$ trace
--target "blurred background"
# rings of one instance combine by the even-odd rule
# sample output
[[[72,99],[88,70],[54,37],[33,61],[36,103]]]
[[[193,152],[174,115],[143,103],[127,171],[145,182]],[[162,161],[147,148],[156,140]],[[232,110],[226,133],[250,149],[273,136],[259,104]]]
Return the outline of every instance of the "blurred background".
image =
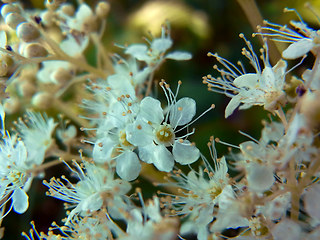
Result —
[[[217,62],[212,58],[207,57],[207,52],[216,53],[234,63],[241,59],[246,68],[247,72],[253,71],[241,54],[241,50],[244,46],[244,42],[237,36],[242,32],[250,40],[257,51],[260,47],[257,37],[252,40],[251,36],[254,31],[237,0],[169,0],[165,1],[137,0],[110,0],[111,10],[109,14],[104,40],[104,44],[109,52],[121,53],[121,49],[115,47],[113,43],[123,44],[138,43],[144,43],[143,36],[147,36],[150,30],[154,36],[158,36],[163,23],[168,19],[171,25],[171,36],[174,42],[172,50],[183,50],[192,53],[194,59],[184,62],[168,61],[156,72],[155,79],[165,79],[175,91],[178,79],[183,81],[180,91],[179,97],[189,96],[197,101],[197,116],[208,108],[213,102],[216,106],[215,110],[208,113],[192,126],[196,128],[196,132],[191,138],[197,145],[204,155],[209,156],[207,145],[210,136],[214,135],[224,141],[237,145],[242,142],[250,140],[238,133],[239,129],[257,139],[260,139],[261,120],[269,117],[261,107],[254,107],[245,111],[236,111],[229,119],[224,119],[224,110],[230,99],[222,95],[207,91],[207,87],[202,82],[202,76],[209,74],[219,76],[211,67]],[[60,201],[44,196],[45,188],[40,181],[35,180],[29,193],[30,208],[24,215],[18,215],[12,211],[4,220],[5,234],[4,239],[21,239],[21,232],[30,229],[29,221],[34,220],[38,230],[46,232],[52,221],[57,221],[63,217],[62,205]],[[298,18],[292,13],[283,13],[283,7],[296,8],[306,21],[318,30],[319,24],[314,16],[303,7],[305,1],[299,0],[257,0],[256,3],[264,19],[281,24],[288,24],[288,20]],[[23,3],[27,9],[38,8],[43,8],[43,1],[35,0],[24,0]],[[61,170],[65,166],[58,166],[47,171],[47,179],[57,174],[61,174]],[[219,157],[227,153],[227,146],[216,144]],[[317,11],[320,7],[320,0],[310,1]],[[84,1],[94,7],[98,1]],[[159,90],[158,95],[163,98],[163,94]],[[75,5],[77,1],[72,1]]]

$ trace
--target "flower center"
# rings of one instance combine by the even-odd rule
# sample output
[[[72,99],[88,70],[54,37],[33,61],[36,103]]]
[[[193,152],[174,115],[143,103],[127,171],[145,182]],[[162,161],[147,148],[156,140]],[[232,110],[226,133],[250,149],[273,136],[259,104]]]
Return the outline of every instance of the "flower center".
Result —
[[[155,133],[156,137],[156,142],[159,144],[164,144],[165,146],[169,146],[174,143],[175,136],[174,132],[172,128],[169,124],[163,123],[165,124],[161,125],[157,128]]]
[[[133,147],[133,145],[127,141],[126,136],[126,134],[124,130],[122,130],[122,132],[121,130],[119,134],[119,138],[121,145],[121,146],[126,147]]]
[[[214,200],[217,196],[221,194],[222,190],[221,187],[217,186],[214,186],[208,190],[208,194],[209,193],[212,200]]]
[[[253,218],[249,220],[249,226],[253,235],[258,236],[262,236],[267,235],[269,231],[267,227],[264,224],[259,218]]]
[[[24,184],[26,181],[26,174],[25,174],[21,172],[16,170],[13,170],[9,173],[8,178],[13,184],[14,185],[24,185]]]

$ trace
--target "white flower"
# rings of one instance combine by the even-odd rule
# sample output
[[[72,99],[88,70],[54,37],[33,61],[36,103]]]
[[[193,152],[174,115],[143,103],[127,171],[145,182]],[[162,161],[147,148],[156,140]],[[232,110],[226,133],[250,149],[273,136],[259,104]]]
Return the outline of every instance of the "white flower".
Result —
[[[135,122],[128,125],[126,132],[127,138],[129,142],[138,147],[140,159],[148,163],[153,163],[159,170],[168,172],[172,170],[174,165],[174,161],[184,165],[193,163],[199,158],[200,154],[199,150],[185,138],[185,137],[193,133],[188,133],[182,137],[177,137],[176,134],[183,129],[184,129],[192,123],[190,123],[196,112],[196,105],[193,99],[186,97],[177,101],[176,96],[172,92],[168,85],[162,82],[162,86],[168,99],[168,107],[166,113],[161,107],[161,102],[151,97],[145,97],[140,104],[140,111]],[[166,148],[172,145],[172,153]]]
[[[110,107],[106,118],[99,124],[97,131],[98,137],[95,143],[93,151],[93,158],[95,162],[100,163],[115,161],[117,174],[123,179],[131,181],[138,177],[141,169],[141,165],[136,153],[134,152],[135,146],[130,143],[127,138],[126,129],[129,124],[133,122],[137,113],[136,103],[132,103],[130,97],[119,97],[119,100]]]
[[[150,200],[141,210],[136,208],[130,211],[129,216],[127,219],[127,225],[126,234],[122,234],[116,239],[127,240],[134,240],[139,239],[144,240],[155,239],[164,240],[171,239],[175,239],[177,235],[176,231],[178,222],[177,219],[167,218],[169,217],[162,217],[160,211],[160,203],[158,198],[154,196],[153,201]]]
[[[248,50],[244,48],[242,54],[246,56],[255,70],[255,73],[246,73],[243,68],[242,64],[239,64],[243,70],[239,69],[234,65],[216,54],[207,54],[210,56],[214,56],[226,69],[220,69],[216,66],[213,68],[220,72],[221,77],[216,78],[209,75],[204,78],[204,82],[208,84],[209,90],[216,92],[223,93],[227,96],[232,98],[226,108],[225,113],[226,118],[232,114],[237,107],[241,104],[240,109],[247,109],[254,105],[264,106],[265,109],[271,111],[277,108],[284,100],[285,94],[283,88],[285,84],[285,78],[287,63],[281,59],[274,67],[271,67],[268,58],[267,45],[265,44],[266,53],[262,55],[264,64],[264,68],[262,71],[257,56],[254,52],[250,42],[246,40],[242,34],[240,36],[245,40]]]
[[[268,27],[261,27],[261,29],[272,33],[258,33],[264,36],[269,36],[272,40],[282,42],[286,42],[291,44],[282,52],[282,57],[286,59],[294,59],[302,57],[310,51],[317,55],[318,55],[319,51],[320,43],[319,45],[320,36],[318,31],[308,27],[306,23],[301,20],[300,22],[294,21],[290,21],[290,23],[297,31],[292,30],[285,25],[285,26],[268,22],[269,21],[263,21]],[[293,9],[285,9],[287,12],[292,11],[296,11]]]
[[[99,210],[104,206],[109,208],[109,210],[119,214],[119,208],[125,208],[124,195],[132,188],[128,182],[118,179],[114,179],[112,170],[103,168],[84,161],[82,166],[75,162],[74,161],[75,170],[68,165],[69,169],[79,178],[79,182],[76,184],[72,184],[68,179],[63,176],[61,177],[67,184],[63,183],[60,179],[52,178],[49,183],[45,181],[43,182],[49,189],[48,195],[62,200],[71,204],[72,210],[68,215],[67,224],[78,214],[83,215],[88,213],[91,214]]]
[[[46,115],[43,116],[39,113],[35,113],[31,111],[27,111],[27,118],[24,122],[20,119],[16,126],[21,137],[28,151],[28,163],[33,164],[40,165],[44,160],[47,149],[51,146],[52,142],[52,133],[57,125],[52,118],[48,119]]]
[[[126,48],[125,53],[130,55],[140,61],[144,61],[150,66],[156,68],[162,63],[164,59],[183,60],[187,60],[191,59],[191,54],[184,52],[176,51],[165,55],[166,51],[172,46],[172,41],[170,37],[169,29],[165,27],[162,27],[162,32],[160,38],[156,38],[151,41],[152,42],[148,41],[150,47],[144,44],[135,44],[131,45]]]
[[[1,204],[0,208],[2,209],[8,201],[12,200],[10,208],[7,212],[8,213],[13,206],[14,211],[21,214],[25,212],[28,208],[29,204],[28,200],[28,196],[25,192],[29,189],[32,179],[31,173],[28,173],[30,166],[26,164],[27,156],[27,151],[22,141],[17,141],[16,137],[12,138],[7,134],[0,144],[0,158],[1,166],[0,173],[1,183],[0,190]]]
[[[188,217],[186,221],[182,224],[180,231],[181,234],[196,233],[199,240],[200,239],[207,239],[210,233],[208,227],[213,220],[220,208],[220,204],[224,205],[224,202],[229,201],[229,198],[234,199],[235,195],[232,186],[229,184],[230,180],[228,176],[228,169],[224,156],[219,160],[216,159],[216,153],[213,144],[211,151],[214,163],[215,170],[210,166],[207,160],[203,157],[206,169],[199,169],[199,173],[192,169],[186,176],[181,170],[174,171],[170,177],[175,180],[165,185],[176,187],[181,194],[178,195],[163,193],[163,204],[172,209],[171,213],[175,215]]]
[[[27,150],[24,144],[21,140],[17,140],[17,136],[11,137],[9,133],[5,128],[5,113],[2,105],[0,105],[0,114],[2,126],[1,125],[0,158],[1,167],[0,170],[0,177],[1,181],[0,188],[0,203],[1,201],[0,209],[5,208],[6,203],[12,200],[10,207],[2,218],[9,213],[12,208],[18,213],[24,213],[28,208],[29,204],[28,200],[28,196],[26,193],[31,185],[32,179],[32,174],[28,170],[34,166],[27,165]]]

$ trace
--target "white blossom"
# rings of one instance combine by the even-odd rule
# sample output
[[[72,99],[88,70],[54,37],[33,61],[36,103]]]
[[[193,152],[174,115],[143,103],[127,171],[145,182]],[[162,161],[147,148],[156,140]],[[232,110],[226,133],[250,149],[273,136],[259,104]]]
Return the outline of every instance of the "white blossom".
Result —
[[[193,163],[199,158],[200,152],[190,141],[185,139],[185,137],[193,133],[188,133],[182,137],[177,137],[178,132],[190,125],[192,119],[196,112],[196,105],[194,100],[186,97],[179,100],[176,99],[176,96],[167,85],[161,84],[168,100],[168,105],[167,110],[163,110],[159,101],[151,97],[146,97],[141,101],[139,113],[135,122],[128,125],[126,132],[127,138],[129,142],[138,147],[139,154],[139,158],[143,161],[154,164],[159,170],[168,172],[172,170],[174,165],[174,161],[184,165]],[[166,148],[172,145],[172,153]]]
[[[241,63],[239,63],[241,70],[228,61],[215,54],[209,53],[209,56],[214,56],[220,64],[221,63],[226,69],[220,69],[216,66],[213,68],[220,72],[221,76],[216,78],[210,75],[204,76],[204,82],[208,84],[209,90],[216,92],[223,93],[227,96],[232,98],[226,108],[225,113],[226,118],[232,114],[237,107],[240,109],[247,109],[255,105],[264,106],[265,109],[271,111],[277,108],[279,104],[284,101],[284,90],[286,69],[287,65],[285,61],[281,60],[273,67],[270,65],[268,57],[268,49],[265,42],[264,49],[265,52],[262,56],[264,66],[263,70],[260,66],[258,57],[254,52],[250,42],[246,40],[242,34],[240,36],[244,39],[248,49],[243,48],[242,53],[249,61],[252,66],[254,67],[255,73],[246,73]]]
[[[80,165],[74,161],[75,169],[73,169],[68,165],[69,169],[76,175],[79,180],[76,184],[72,184],[64,175],[61,179],[51,178],[50,182],[44,181],[44,184],[49,188],[48,195],[62,200],[69,204],[70,208],[73,208],[69,214],[66,223],[67,225],[76,215],[84,216],[89,213],[89,215],[99,210],[104,206],[109,208],[110,211],[114,211],[117,216],[120,207],[125,208],[126,204],[124,195],[132,188],[128,182],[118,179],[114,179],[112,170],[97,166],[92,163],[87,162],[83,162],[83,165]],[[108,196],[108,200],[104,197]]]

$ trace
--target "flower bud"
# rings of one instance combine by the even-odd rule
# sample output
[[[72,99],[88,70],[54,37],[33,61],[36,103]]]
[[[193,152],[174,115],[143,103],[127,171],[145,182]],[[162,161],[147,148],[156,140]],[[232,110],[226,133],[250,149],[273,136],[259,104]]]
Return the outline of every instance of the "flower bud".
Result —
[[[13,4],[6,4],[2,6],[1,10],[1,14],[3,18],[5,18],[7,14],[15,12],[13,13],[19,13],[21,12],[18,6],[17,6]]]
[[[54,21],[55,17],[55,13],[51,11],[47,11],[43,13],[41,17],[42,21],[42,22],[45,26],[49,27],[53,26],[55,22]]]
[[[82,30],[87,33],[94,32],[96,32],[98,29],[98,17],[96,16],[90,16],[85,19],[84,20],[82,26]]]
[[[107,2],[99,2],[96,7],[95,12],[98,17],[98,18],[102,19],[105,19],[108,14],[110,10],[110,4]]]
[[[72,77],[72,76],[69,70],[62,68],[60,68],[58,69],[51,74],[50,78],[54,79],[57,83],[63,84],[70,80]]]
[[[75,11],[74,7],[70,4],[65,4],[61,7],[61,11],[65,14],[69,16],[73,16],[75,12]]]
[[[34,85],[33,83],[28,81],[25,81],[17,86],[19,86],[19,91],[22,96],[28,98],[32,97],[32,96],[36,91],[35,83]]]
[[[34,41],[40,37],[40,33],[36,27],[32,24],[27,22],[23,22],[17,26],[17,34],[18,38],[25,42],[30,42]]]
[[[37,92],[32,98],[31,103],[36,107],[40,109],[47,109],[51,106],[53,102],[53,98],[52,94],[51,94],[47,92]]]
[[[5,23],[11,28],[15,30],[17,26],[21,23],[26,21],[24,17],[22,17],[19,13],[11,12],[13,13],[8,13],[5,18]]]
[[[11,98],[13,97],[10,98],[5,100],[4,107],[5,112],[9,114],[13,114],[18,112],[20,108],[20,103],[19,99],[15,98]]]
[[[4,54],[3,54],[0,59],[0,77],[2,77],[6,76],[10,69],[14,64],[14,61],[11,56]]]
[[[48,55],[48,53],[46,49],[41,45],[38,43],[31,43],[26,46],[24,51],[24,55],[29,58],[40,57],[44,57]]]
[[[320,95],[320,91],[316,91],[312,92],[308,92],[304,95],[302,99],[300,111],[305,116],[307,123],[308,124],[310,128],[314,128],[319,129],[320,125],[320,100],[319,102]]]

